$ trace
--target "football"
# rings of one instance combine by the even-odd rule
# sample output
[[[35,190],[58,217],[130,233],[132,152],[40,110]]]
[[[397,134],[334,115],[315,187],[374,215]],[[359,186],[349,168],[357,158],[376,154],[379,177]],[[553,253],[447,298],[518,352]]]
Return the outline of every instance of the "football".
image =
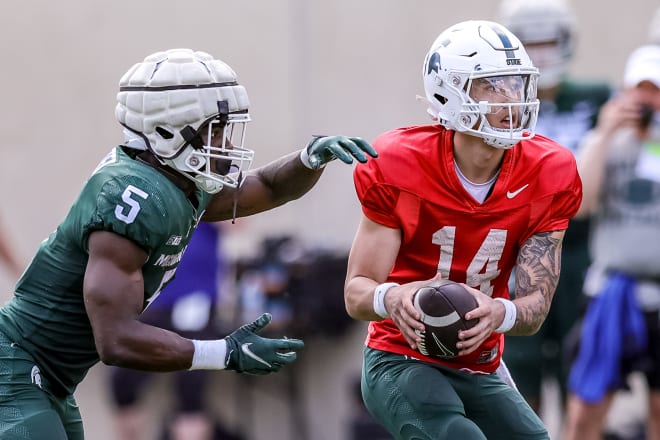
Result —
[[[458,352],[455,344],[459,341],[458,332],[472,327],[477,324],[478,319],[466,320],[464,315],[478,306],[477,301],[461,284],[448,280],[442,280],[420,288],[414,293],[413,300],[414,305],[421,315],[421,320],[425,326],[425,330],[416,332],[422,337],[422,341],[418,344],[418,350],[424,355],[447,359],[455,357]]]

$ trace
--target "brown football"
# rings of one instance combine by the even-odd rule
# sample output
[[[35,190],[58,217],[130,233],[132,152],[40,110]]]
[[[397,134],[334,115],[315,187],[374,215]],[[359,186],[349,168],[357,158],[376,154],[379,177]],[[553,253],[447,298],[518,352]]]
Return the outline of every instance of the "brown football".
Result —
[[[478,323],[477,319],[467,320],[464,315],[478,306],[476,299],[467,291],[463,285],[449,280],[442,280],[420,288],[416,291],[413,297],[414,305],[421,315],[421,320],[425,325],[425,331],[417,333],[423,337],[417,349],[424,355],[442,358],[454,358],[458,352],[456,345],[458,341],[458,332],[472,327]]]

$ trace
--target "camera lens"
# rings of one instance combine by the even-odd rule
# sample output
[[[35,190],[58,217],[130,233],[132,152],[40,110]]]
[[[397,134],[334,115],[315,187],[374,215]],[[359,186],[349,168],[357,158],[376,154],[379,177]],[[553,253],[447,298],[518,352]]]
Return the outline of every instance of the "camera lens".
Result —
[[[654,109],[650,104],[645,104],[641,106],[639,124],[641,128],[648,128],[653,118],[654,113]]]

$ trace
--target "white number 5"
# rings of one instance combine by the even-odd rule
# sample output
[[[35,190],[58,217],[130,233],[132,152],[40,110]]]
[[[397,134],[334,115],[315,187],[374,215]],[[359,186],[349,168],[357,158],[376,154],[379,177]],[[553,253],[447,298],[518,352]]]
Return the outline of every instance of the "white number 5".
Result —
[[[141,208],[139,201],[138,201],[132,197],[137,196],[145,200],[149,197],[147,193],[132,185],[129,185],[122,194],[122,200],[128,206],[117,205],[114,211],[116,218],[128,224],[133,222],[137,216]],[[128,212],[124,213],[127,208]]]

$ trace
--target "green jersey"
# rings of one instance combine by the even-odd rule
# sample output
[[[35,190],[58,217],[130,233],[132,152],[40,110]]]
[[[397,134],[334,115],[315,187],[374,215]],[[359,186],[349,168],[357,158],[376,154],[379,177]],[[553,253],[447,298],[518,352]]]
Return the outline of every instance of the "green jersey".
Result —
[[[41,371],[62,394],[71,394],[92,366],[99,361],[92,330],[85,308],[83,296],[83,281],[88,259],[88,240],[91,232],[102,230],[114,232],[131,240],[147,252],[148,258],[142,269],[144,280],[144,307],[157,296],[161,290],[174,276],[178,263],[201,216],[212,196],[198,189],[194,195],[196,200],[192,201],[164,175],[149,165],[136,159],[130,150],[117,146],[102,161],[84,185],[80,194],[62,223],[40,246],[29,266],[17,284],[14,296],[0,311],[0,331],[33,356]]]

